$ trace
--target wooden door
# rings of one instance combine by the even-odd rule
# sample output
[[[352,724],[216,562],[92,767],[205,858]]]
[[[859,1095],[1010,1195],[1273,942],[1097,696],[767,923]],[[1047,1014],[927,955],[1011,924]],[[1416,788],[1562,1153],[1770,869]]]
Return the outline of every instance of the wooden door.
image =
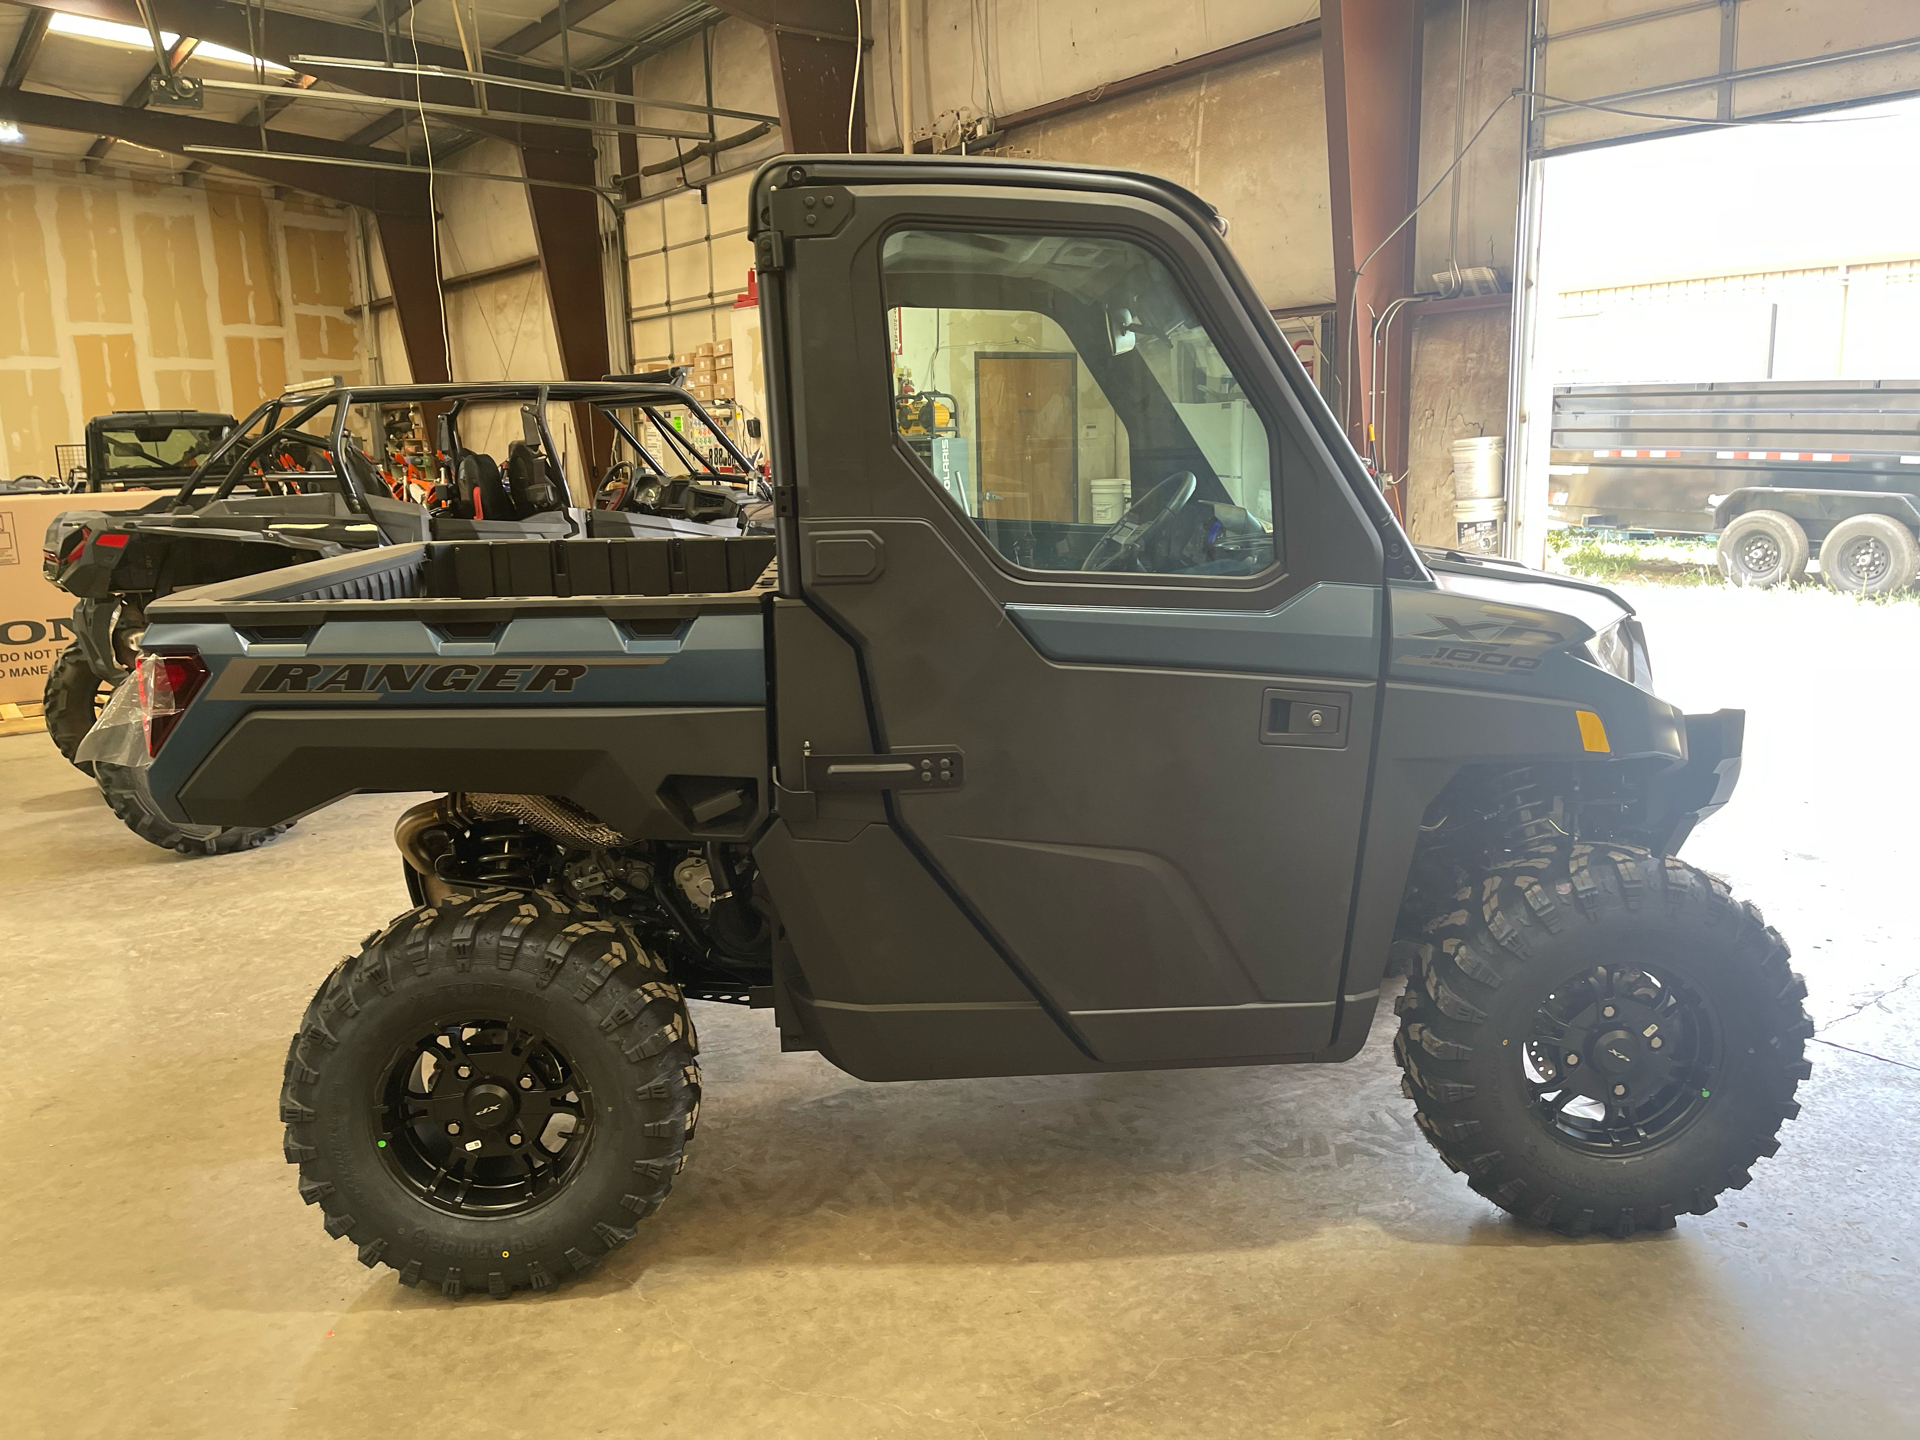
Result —
[[[1077,358],[1070,354],[980,354],[975,361],[979,515],[991,519],[1070,521],[1077,520]]]

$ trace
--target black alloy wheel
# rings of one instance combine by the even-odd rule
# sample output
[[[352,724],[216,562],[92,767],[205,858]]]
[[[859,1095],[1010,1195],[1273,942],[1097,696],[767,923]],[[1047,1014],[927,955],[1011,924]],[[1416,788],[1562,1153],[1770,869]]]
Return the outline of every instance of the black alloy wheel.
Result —
[[[587,1081],[556,1042],[510,1020],[475,1017],[441,1022],[400,1051],[380,1082],[377,1147],[390,1172],[425,1205],[457,1216],[501,1217],[526,1213],[558,1193],[581,1163],[592,1141],[593,1097]]]
[[[1450,906],[1418,929],[1418,972],[1395,1006],[1403,1020],[1394,1048],[1420,1128],[1445,1160],[1478,1193],[1526,1223],[1576,1236],[1600,1231],[1619,1237],[1672,1227],[1678,1215],[1711,1213],[1723,1193],[1748,1185],[1754,1161],[1777,1153],[1781,1125],[1799,1114],[1795,1088],[1812,1073],[1804,1047],[1813,1030],[1786,942],[1722,882],[1678,860],[1622,844],[1577,842],[1491,860],[1456,889]]]
[[[1536,1010],[1521,1060],[1536,1117],[1561,1145],[1614,1158],[1635,1155],[1680,1136],[1708,1104],[1717,1080],[1719,1035],[1707,1002],[1678,982],[1637,969],[1602,966],[1564,980]]]

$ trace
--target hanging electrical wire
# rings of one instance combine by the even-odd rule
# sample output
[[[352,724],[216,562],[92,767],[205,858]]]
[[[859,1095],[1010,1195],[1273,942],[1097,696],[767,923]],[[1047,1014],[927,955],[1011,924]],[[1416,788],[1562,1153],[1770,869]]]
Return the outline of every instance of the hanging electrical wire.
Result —
[[[862,12],[862,0],[853,0],[856,22],[856,42],[855,63],[848,111],[846,149],[849,154],[854,153],[853,142],[856,115],[858,110],[865,43],[864,36],[864,18]]]

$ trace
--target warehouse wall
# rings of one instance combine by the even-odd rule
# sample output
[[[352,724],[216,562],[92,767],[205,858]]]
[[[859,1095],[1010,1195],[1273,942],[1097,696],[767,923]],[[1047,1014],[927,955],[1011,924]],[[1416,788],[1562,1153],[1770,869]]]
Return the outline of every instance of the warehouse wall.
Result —
[[[1452,255],[1460,267],[1492,267],[1504,288],[1512,287],[1524,124],[1521,103],[1508,97],[1524,80],[1527,22],[1526,0],[1468,0],[1465,90],[1461,92],[1459,59],[1462,0],[1431,0],[1422,42],[1422,96],[1418,193],[1422,195],[1444,175],[1455,156],[1457,95],[1465,93],[1463,141],[1470,141],[1484,121],[1494,118],[1458,167],[1457,243],[1453,178],[1446,179],[1415,221],[1414,286],[1419,291],[1444,290]],[[1411,346],[1408,469],[1403,482],[1409,532],[1418,543],[1451,544],[1456,536],[1452,511],[1451,442],[1479,434],[1503,434],[1507,422],[1511,327],[1508,302],[1494,308],[1428,315],[1416,307],[1389,337],[1392,346]]]
[[[994,154],[1141,169],[1178,182],[1211,202],[1229,222],[1229,242],[1269,308],[1285,308],[1333,301],[1332,241],[1322,58],[1318,43],[1303,44],[1013,130]]]
[[[525,187],[497,181],[460,178],[463,173],[525,174],[518,148],[501,140],[479,142],[442,161],[435,189],[443,296],[452,376],[456,380],[558,380],[564,373]],[[411,374],[376,234],[370,224],[365,231],[376,329],[372,342],[380,378],[386,383],[409,383]],[[462,431],[463,442],[501,458],[508,442],[521,437],[513,415],[474,413]],[[571,417],[549,416],[557,444],[570,455],[579,453]]]
[[[363,365],[348,212],[308,198],[276,199],[256,187],[215,182],[187,187],[122,170],[88,175],[69,162],[0,157],[0,423],[0,474],[54,473],[54,445],[80,443],[87,418],[114,408],[209,408],[241,414],[286,383],[336,373],[358,377]]]
[[[644,60],[634,68],[634,94],[694,104],[706,102],[706,57],[710,52],[716,106],[765,115],[776,115],[778,110],[767,38],[759,25],[728,18],[706,31]],[[713,161],[702,158],[641,179],[642,197],[664,194],[719,172],[749,170],[761,160],[783,152],[782,133],[777,122],[759,139],[723,152]],[[641,137],[637,143],[640,168],[674,164],[695,142]],[[636,107],[636,124],[696,131],[704,126],[706,118],[686,112],[644,106]],[[718,117],[713,124],[716,137],[724,140],[757,129],[757,122]],[[739,216],[724,216],[720,230],[745,222],[744,209]]]
[[[1421,318],[1412,327],[1409,464],[1405,485],[1409,534],[1417,544],[1451,545],[1456,541],[1450,449],[1455,440],[1482,435],[1504,435],[1507,423],[1510,315],[1504,305],[1491,308],[1436,314]]]
[[[1334,288],[1320,48],[1311,42],[1013,130],[991,154],[1112,165],[1116,158],[1194,189],[1220,208],[1231,224],[1231,242],[1268,304],[1276,308],[1330,303]],[[941,112],[985,113],[990,85],[993,109],[1004,114],[1314,18],[1316,3],[1183,5],[1178,16],[1140,0],[1102,9],[1098,45],[1086,43],[1087,16],[1035,3],[977,5],[926,0],[924,33],[916,29],[916,113],[923,127]],[[747,184],[759,161],[782,150],[778,127],[758,141],[685,166],[690,189],[677,171],[642,180],[646,198],[626,211],[633,355],[637,365],[730,337],[733,299],[744,289],[752,254],[745,235]],[[756,27],[728,20],[713,28],[710,42],[717,104],[768,113],[776,109],[766,42]],[[875,149],[898,145],[895,5],[869,3],[874,43],[866,62],[869,133]],[[705,94],[704,44],[698,36],[643,62],[634,72],[636,94],[697,101]],[[674,141],[641,140],[642,168],[674,159]],[[687,114],[641,107],[641,123],[687,123]],[[719,120],[721,136],[743,133],[753,122]]]
[[[918,0],[908,7],[912,18],[914,120],[916,136],[926,136],[944,113],[1004,116],[1310,20],[1319,15],[1318,0],[1107,0],[1099,5],[1062,3],[1058,0]],[[871,0],[867,14],[875,44],[870,54],[869,129],[875,149],[899,149],[898,3]]]

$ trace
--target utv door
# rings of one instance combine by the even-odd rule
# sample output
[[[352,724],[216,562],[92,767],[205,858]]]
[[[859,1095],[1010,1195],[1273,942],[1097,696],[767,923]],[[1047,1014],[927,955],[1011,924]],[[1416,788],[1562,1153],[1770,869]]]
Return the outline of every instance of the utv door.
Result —
[[[754,199],[780,479],[793,481],[775,623],[778,779],[793,832],[849,841],[789,847],[787,887],[858,900],[818,905],[808,927],[815,950],[866,954],[917,977],[908,1011],[940,1008],[949,926],[973,930],[1094,1067],[1300,1056],[1326,1048],[1337,1015],[1380,680],[1382,549],[1376,530],[1302,409],[1306,380],[1192,196],[1144,178],[981,163],[955,169],[855,160],[779,164],[763,172]],[[837,968],[796,937],[797,983],[829,1008]],[[819,828],[837,803],[871,833]],[[849,1024],[850,1002],[809,1024]],[[795,659],[847,648],[849,663]]]

